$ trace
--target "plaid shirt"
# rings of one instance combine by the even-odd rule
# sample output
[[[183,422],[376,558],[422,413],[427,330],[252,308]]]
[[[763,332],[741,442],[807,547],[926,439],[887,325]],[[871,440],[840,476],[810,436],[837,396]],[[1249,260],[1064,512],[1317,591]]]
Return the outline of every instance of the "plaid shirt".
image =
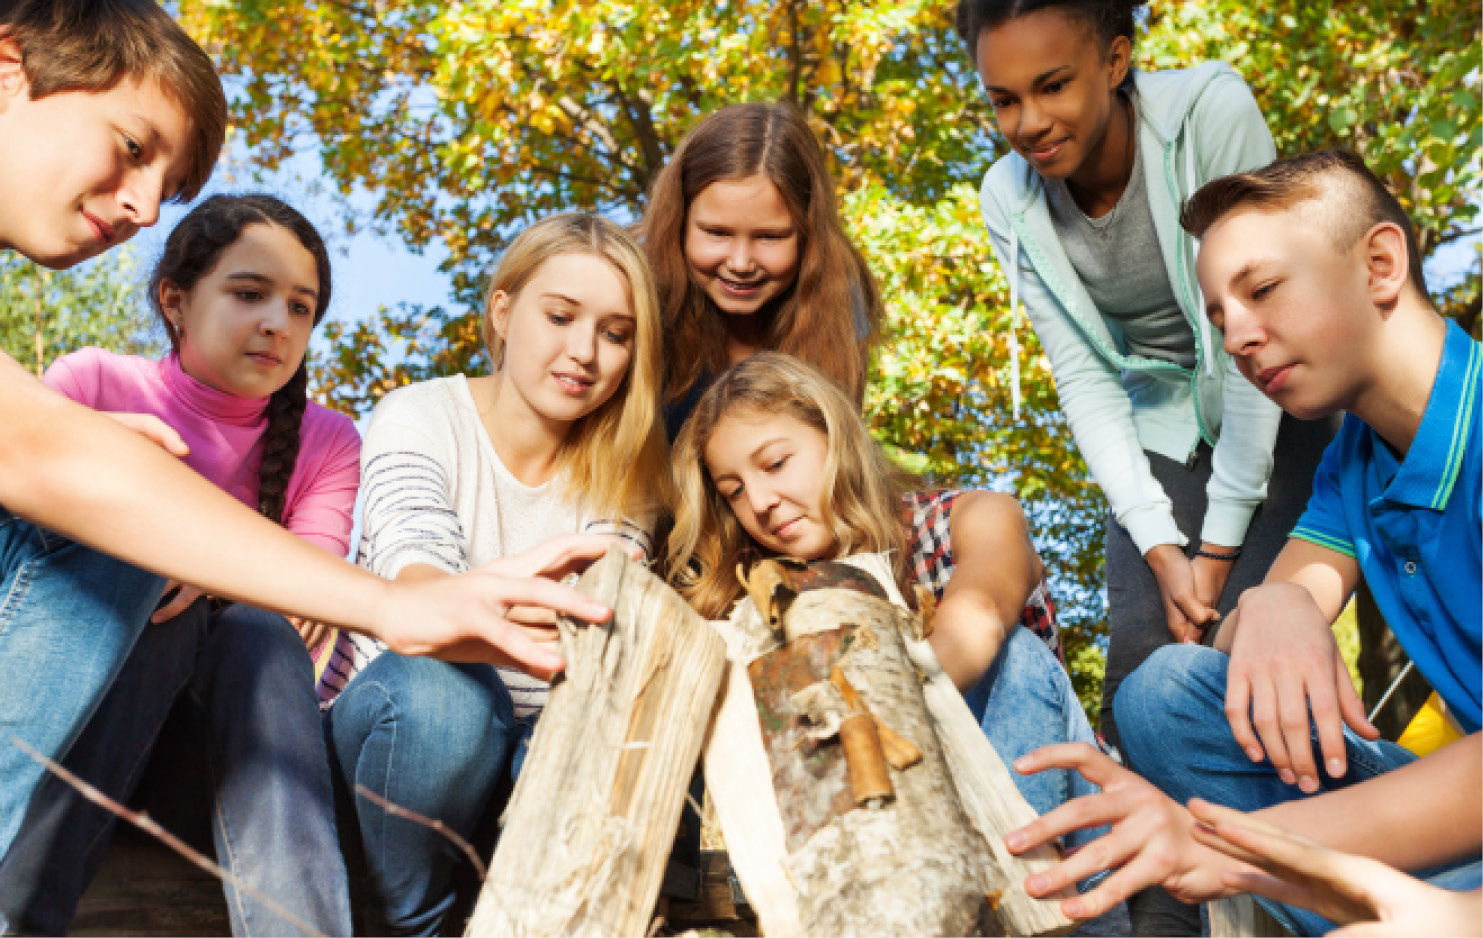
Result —
[[[911,573],[917,581],[940,601],[957,566],[951,545],[950,523],[951,505],[963,493],[955,490],[939,490],[931,492],[910,493],[905,496],[904,516],[910,532],[911,554]],[[1043,575],[1019,616],[1019,622],[1046,643],[1064,665],[1064,653],[1059,638],[1054,608],[1046,582]]]

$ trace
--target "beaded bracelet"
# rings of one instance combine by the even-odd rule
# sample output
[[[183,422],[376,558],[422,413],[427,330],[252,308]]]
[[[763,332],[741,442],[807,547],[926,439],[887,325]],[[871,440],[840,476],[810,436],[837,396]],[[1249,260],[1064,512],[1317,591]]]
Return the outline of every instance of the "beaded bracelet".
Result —
[[[1237,547],[1233,552],[1227,553],[1220,553],[1206,550],[1202,548],[1195,552],[1196,556],[1228,562],[1234,562],[1241,554],[1241,548]]]

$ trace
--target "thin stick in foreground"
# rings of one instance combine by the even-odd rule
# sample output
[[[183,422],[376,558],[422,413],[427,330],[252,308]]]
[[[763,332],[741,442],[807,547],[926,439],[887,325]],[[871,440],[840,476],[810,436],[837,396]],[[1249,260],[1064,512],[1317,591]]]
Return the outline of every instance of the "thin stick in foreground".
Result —
[[[146,813],[129,809],[40,752],[18,736],[12,735],[11,742],[33,759],[65,782],[90,802],[133,825],[162,842],[197,867],[260,902],[274,913],[307,935],[328,938],[321,931],[262,893],[248,885],[240,878],[190,846],[160,825]]]
[[[357,783],[355,791],[358,795],[365,798],[391,815],[405,819],[428,828],[440,834],[456,846],[473,866],[481,884],[487,876],[487,869],[473,846],[466,840],[440,820],[431,818],[396,804],[375,793],[363,784]]]

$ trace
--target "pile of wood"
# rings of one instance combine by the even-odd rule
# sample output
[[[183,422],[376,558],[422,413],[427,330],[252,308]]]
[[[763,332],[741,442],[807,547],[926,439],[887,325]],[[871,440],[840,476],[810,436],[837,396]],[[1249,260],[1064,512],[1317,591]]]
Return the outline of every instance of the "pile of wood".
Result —
[[[1053,851],[1013,858],[1001,847],[1004,834],[1035,817],[926,644],[923,620],[889,600],[882,575],[844,564],[789,565],[767,560],[748,575],[749,597],[727,623],[706,623],[647,571],[615,550],[583,575],[578,587],[616,610],[604,627],[561,626],[567,675],[554,686],[510,805],[497,851],[468,935],[645,934],[692,767],[703,743],[707,784],[736,874],[766,935],[900,934],[904,935],[1061,934],[1073,927],[1052,901],[1030,899],[1020,886],[1026,875],[1058,859]]]

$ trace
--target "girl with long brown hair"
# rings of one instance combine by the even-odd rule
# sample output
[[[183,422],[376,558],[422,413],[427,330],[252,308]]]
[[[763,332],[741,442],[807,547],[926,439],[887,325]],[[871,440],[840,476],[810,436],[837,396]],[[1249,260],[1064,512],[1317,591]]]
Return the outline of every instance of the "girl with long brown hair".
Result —
[[[863,400],[871,345],[883,326],[882,298],[863,258],[845,232],[824,153],[802,114],[788,104],[755,102],[726,107],[709,115],[687,134],[655,182],[642,224],[642,239],[654,270],[664,322],[666,422],[672,438],[708,384],[730,365],[764,349],[789,353],[813,365],[843,388],[858,410]]]
[[[351,420],[307,399],[305,353],[331,299],[330,259],[322,239],[305,216],[275,197],[253,194],[211,196],[193,209],[172,229],[149,284],[149,299],[171,342],[162,361],[87,348],[58,359],[46,374],[47,385],[76,401],[129,421],[159,419],[179,435],[176,455],[219,488],[309,542],[343,558],[347,552],[359,475],[360,438]],[[351,927],[346,873],[338,849],[326,748],[321,731],[309,646],[321,645],[325,628],[258,608],[206,597],[195,585],[171,583],[108,692],[64,760],[67,766],[121,801],[129,797],[147,760],[161,762],[160,774],[212,781],[193,811],[209,818],[218,861],[255,885],[254,895],[226,886],[232,932],[297,934],[309,926],[329,935]],[[40,787],[0,871],[0,917],[28,932],[64,934],[108,841],[113,819],[52,779]],[[141,589],[123,578],[75,586],[98,597]],[[164,735],[185,737],[183,744],[155,746],[173,706],[182,716]],[[158,582],[145,585],[149,606],[160,597]],[[200,767],[181,762],[186,752],[199,755]],[[281,917],[277,908],[289,909],[299,921]]]

